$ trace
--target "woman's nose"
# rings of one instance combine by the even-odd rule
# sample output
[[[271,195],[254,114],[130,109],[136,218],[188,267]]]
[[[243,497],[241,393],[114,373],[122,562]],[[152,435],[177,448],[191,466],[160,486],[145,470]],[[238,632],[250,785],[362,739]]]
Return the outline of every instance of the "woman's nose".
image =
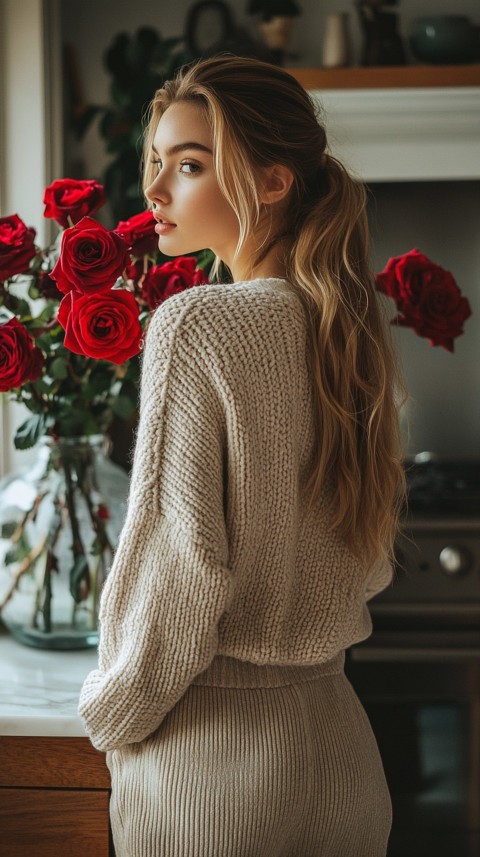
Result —
[[[145,189],[145,194],[148,200],[154,204],[157,202],[163,202],[168,201],[168,191],[167,193],[165,182],[162,182],[159,174],[150,185]]]

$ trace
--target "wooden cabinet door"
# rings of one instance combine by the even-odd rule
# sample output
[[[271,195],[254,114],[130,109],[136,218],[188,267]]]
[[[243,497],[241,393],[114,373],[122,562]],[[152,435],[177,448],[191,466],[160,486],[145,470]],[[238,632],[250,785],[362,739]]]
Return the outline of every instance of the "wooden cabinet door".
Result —
[[[0,788],[0,857],[57,857],[61,853],[73,857],[109,857],[108,791],[48,789]]]

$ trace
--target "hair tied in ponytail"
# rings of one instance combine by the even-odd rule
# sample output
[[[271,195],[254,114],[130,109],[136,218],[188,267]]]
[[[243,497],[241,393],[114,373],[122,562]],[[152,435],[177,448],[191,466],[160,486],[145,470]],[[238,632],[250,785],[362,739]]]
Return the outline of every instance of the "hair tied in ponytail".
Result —
[[[258,167],[280,164],[289,168],[295,179],[288,202],[250,262],[250,277],[276,242],[279,256],[284,255],[286,278],[300,294],[307,309],[311,355],[315,431],[317,435],[314,464],[305,488],[311,511],[322,498],[326,483],[333,475],[335,488],[330,501],[332,523],[350,550],[370,564],[381,556],[393,556],[397,522],[404,500],[403,446],[400,434],[395,390],[403,389],[391,341],[388,337],[368,260],[369,234],[365,185],[355,180],[328,147],[326,132],[308,92],[285,69],[253,59],[231,55],[212,57],[187,66],[157,92],[150,109],[144,152],[146,189],[157,174],[151,155],[158,121],[173,102],[195,101],[204,111],[212,130],[216,177],[222,194],[233,209],[241,228],[235,258],[247,251],[247,241],[256,231],[261,209],[261,190],[258,180]]]

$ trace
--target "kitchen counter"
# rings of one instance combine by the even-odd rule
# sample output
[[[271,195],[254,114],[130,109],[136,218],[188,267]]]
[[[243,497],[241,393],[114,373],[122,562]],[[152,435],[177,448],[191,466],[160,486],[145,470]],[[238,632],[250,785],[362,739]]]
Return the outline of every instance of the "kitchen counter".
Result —
[[[0,634],[0,735],[18,736],[85,737],[85,732],[77,711],[78,697],[85,676],[97,665],[97,650],[66,651],[48,651],[25,646],[1,629]]]
[[[24,646],[0,627],[0,817],[0,857],[24,857],[33,853],[37,857],[54,857],[63,850],[71,857],[113,857],[109,828],[109,812],[110,778],[104,755],[93,748],[85,732],[77,711],[79,693],[84,679],[97,662],[96,650],[72,651],[47,651]]]

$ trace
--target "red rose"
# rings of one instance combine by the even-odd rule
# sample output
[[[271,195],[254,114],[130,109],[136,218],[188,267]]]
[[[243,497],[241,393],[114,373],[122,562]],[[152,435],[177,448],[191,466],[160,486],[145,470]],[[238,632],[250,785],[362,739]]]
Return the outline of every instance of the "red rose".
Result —
[[[145,274],[147,269],[144,264],[144,259],[138,259],[135,262],[128,263],[125,269],[125,275],[127,279],[132,281],[135,286],[138,286],[141,280]]]
[[[121,289],[113,289],[106,293],[102,292],[94,295],[80,295],[70,292],[64,297],[59,307],[58,320],[66,331],[64,342],[65,346],[75,353],[98,359],[107,360],[120,365],[140,352],[142,333],[137,302],[132,294]]]
[[[52,279],[49,272],[43,271],[38,276],[36,282],[36,287],[44,298],[48,300],[62,300],[63,294],[58,289],[55,280]]]
[[[27,227],[17,214],[0,218],[0,283],[16,274],[24,272],[28,269],[29,263],[36,254],[36,249],[34,244],[35,230]]]
[[[33,341],[27,330],[15,317],[0,325],[0,392],[5,392],[20,386],[29,381],[37,381],[41,374],[44,360],[41,350],[35,346]]]
[[[451,273],[431,261],[424,255],[415,249],[401,256],[390,259],[383,271],[376,276],[376,285],[378,290],[393,298],[400,313],[392,322],[398,325],[412,328],[418,335],[429,339],[431,345],[439,345],[450,351],[454,350],[453,339],[463,333],[463,323],[471,314],[469,302],[461,293]]]
[[[44,216],[53,219],[63,227],[67,227],[78,222],[82,217],[93,214],[106,203],[106,194],[103,186],[93,180],[78,180],[65,178],[55,181],[45,189],[43,201],[45,205]]]
[[[84,217],[75,226],[65,230],[62,240],[60,256],[50,276],[57,281],[58,288],[65,293],[73,290],[82,294],[110,290],[125,268],[129,260],[127,244],[122,237],[104,227],[92,218]]]
[[[142,295],[150,309],[153,310],[167,298],[190,287],[208,283],[208,279],[202,269],[195,270],[197,261],[194,257],[181,257],[163,264],[151,266],[142,283]]]
[[[97,509],[97,515],[98,519],[103,520],[105,521],[110,519],[110,513],[108,507],[104,504],[100,504]]]
[[[114,231],[123,237],[129,246],[131,255],[137,258],[153,253],[158,248],[158,238],[154,230],[155,222],[151,209],[145,211],[133,216],[128,220],[119,222]]]

